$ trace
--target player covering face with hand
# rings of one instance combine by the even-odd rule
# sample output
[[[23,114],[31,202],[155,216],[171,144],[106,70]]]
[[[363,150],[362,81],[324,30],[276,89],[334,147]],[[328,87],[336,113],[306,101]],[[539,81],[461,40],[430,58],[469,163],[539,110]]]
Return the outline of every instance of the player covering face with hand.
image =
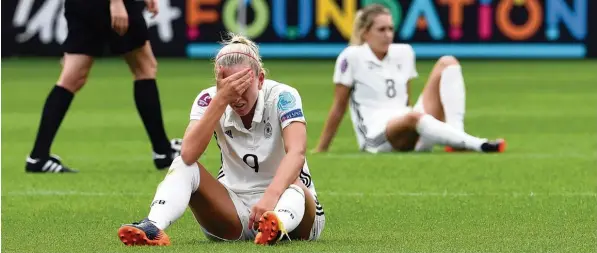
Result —
[[[505,140],[489,141],[485,139],[472,136],[464,132],[465,90],[461,67],[456,58],[449,56],[441,57],[434,66],[426,85],[414,108],[411,108],[409,91],[410,81],[418,76],[415,65],[416,60],[414,50],[410,45],[393,43],[394,35],[394,25],[389,10],[381,5],[374,4],[366,7],[357,13],[350,45],[337,58],[333,80],[336,85],[333,104],[315,152],[323,152],[327,151],[349,103],[354,130],[361,150],[373,153],[395,151],[429,151],[437,144],[446,146],[447,150],[471,150],[483,152],[502,152],[505,148]]]
[[[125,245],[169,245],[170,241],[164,230],[182,216],[188,205],[208,239],[220,241],[239,240],[253,240],[258,244],[273,244],[284,238],[306,240],[317,240],[324,228],[325,220],[323,209],[317,200],[315,188],[305,159],[306,141],[306,126],[300,97],[297,91],[288,85],[265,79],[265,74],[257,47],[253,42],[241,36],[232,35],[217,55],[215,60],[216,86],[201,91],[193,103],[189,123],[183,141],[181,156],[175,159],[163,181],[158,186],[148,217],[139,222],[121,226],[117,234]],[[211,139],[213,133],[221,151],[222,165],[217,177],[213,177],[197,160],[205,151]]]

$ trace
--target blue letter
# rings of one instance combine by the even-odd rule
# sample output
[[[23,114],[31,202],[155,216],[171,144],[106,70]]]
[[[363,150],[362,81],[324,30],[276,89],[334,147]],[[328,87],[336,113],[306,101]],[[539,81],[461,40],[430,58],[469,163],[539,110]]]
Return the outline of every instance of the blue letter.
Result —
[[[586,0],[574,0],[574,11],[569,8],[564,0],[547,0],[546,7],[546,23],[547,27],[546,32],[546,37],[550,40],[557,40],[560,36],[560,32],[559,25],[560,21],[563,21],[573,37],[578,40],[581,40],[585,38],[587,33],[587,10],[588,6]]]
[[[415,32],[417,20],[420,16],[424,16],[427,22],[429,32],[432,38],[436,40],[441,40],[444,36],[444,32],[433,4],[430,0],[414,0],[404,21],[402,29],[400,33],[400,37],[405,40],[411,38]]]
[[[273,0],[272,4],[273,14],[273,26],[274,30],[279,37],[284,38],[294,39],[297,37],[303,38],[307,35],[312,25],[312,21],[313,17],[312,13],[313,11],[312,0],[299,0],[299,9],[298,11],[300,14],[298,18],[298,36],[294,28],[292,33],[287,29],[286,6],[286,0]]]

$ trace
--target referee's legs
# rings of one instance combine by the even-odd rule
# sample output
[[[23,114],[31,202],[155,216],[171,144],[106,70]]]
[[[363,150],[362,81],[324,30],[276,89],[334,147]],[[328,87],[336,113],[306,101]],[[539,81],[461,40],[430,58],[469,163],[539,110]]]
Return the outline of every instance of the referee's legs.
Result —
[[[91,56],[79,54],[67,54],[64,55],[62,72],[57,83],[53,88],[47,98],[44,105],[38,130],[34,146],[27,160],[26,170],[29,172],[69,172],[72,171],[61,165],[60,159],[50,157],[50,148],[57,132],[73,99],[75,93],[82,88],[86,82],[88,75],[93,63],[93,59]]]
[[[57,86],[61,87],[67,90],[73,94],[80,90],[83,87],[87,80],[87,78],[93,63],[93,57],[88,55],[78,54],[73,54],[65,53],[63,60],[63,66],[61,74],[57,83]]]
[[[134,96],[137,109],[142,120],[152,145],[154,154],[154,163],[158,169],[169,167],[171,162],[173,151],[174,151],[165,131],[162,114],[158,89],[156,81],[157,63],[148,40],[143,46],[125,54],[124,57],[134,77]],[[168,157],[165,159],[159,159],[162,157]]]

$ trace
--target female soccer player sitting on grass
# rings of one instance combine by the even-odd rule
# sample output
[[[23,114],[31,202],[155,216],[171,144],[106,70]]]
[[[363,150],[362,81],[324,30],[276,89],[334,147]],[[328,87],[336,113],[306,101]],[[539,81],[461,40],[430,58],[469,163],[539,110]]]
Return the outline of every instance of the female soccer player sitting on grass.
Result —
[[[241,36],[233,35],[215,57],[216,86],[200,91],[192,106],[189,123],[183,141],[181,155],[174,160],[165,178],[158,186],[148,217],[139,222],[121,226],[117,234],[125,245],[169,245],[170,241],[164,230],[182,216],[188,204],[208,239],[221,241],[240,240],[253,240],[257,244],[273,244],[283,238],[306,240],[317,240],[324,228],[325,220],[323,209],[317,200],[315,188],[305,159],[306,141],[306,128],[301,99],[298,92],[290,86],[270,80],[264,80],[265,74],[257,47],[253,42]],[[197,160],[206,149],[214,132],[221,151],[222,165],[216,180]]]
[[[486,152],[502,152],[505,148],[505,140],[490,141],[472,136],[464,132],[465,93],[464,82],[459,62],[453,56],[443,56],[436,63],[424,89],[413,109],[409,100],[409,86],[411,80],[418,76],[415,65],[415,53],[410,45],[392,43],[394,38],[394,26],[390,12],[382,5],[372,4],[357,12],[350,45],[337,58],[333,80],[336,85],[333,104],[315,152],[326,152],[350,101],[351,116],[360,149],[371,153],[395,151],[430,151],[435,144],[445,145],[449,149],[462,149]]]

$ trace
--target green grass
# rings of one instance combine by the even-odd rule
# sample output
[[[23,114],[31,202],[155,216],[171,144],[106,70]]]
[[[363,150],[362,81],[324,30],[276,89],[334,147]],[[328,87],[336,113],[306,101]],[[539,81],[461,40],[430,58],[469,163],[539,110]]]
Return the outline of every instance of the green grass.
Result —
[[[189,211],[168,230],[174,245],[168,248],[125,248],[116,237],[116,230],[120,225],[146,217],[156,187],[165,174],[153,169],[149,143],[134,107],[131,78],[124,63],[117,60],[98,61],[85,88],[77,95],[56,139],[53,152],[61,155],[67,164],[82,171],[75,175],[32,175],[24,173],[24,163],[36,133],[41,109],[60,69],[58,59],[2,60],[2,252],[145,252],[149,251],[188,252],[278,251],[287,252],[597,252],[597,230],[597,61],[466,61],[462,63],[467,87],[467,107],[466,128],[469,133],[490,138],[506,137],[510,145],[507,153],[496,155],[472,154],[447,154],[439,150],[432,154],[398,154],[366,155],[358,152],[355,138],[347,114],[329,154],[307,156],[328,222],[320,242],[295,242],[264,248],[247,243],[213,243],[206,240]],[[309,148],[314,147],[331,103],[333,61],[265,61],[273,79],[295,86],[301,93],[308,123]],[[184,132],[192,102],[198,92],[211,84],[213,68],[208,61],[166,60],[160,60],[159,85],[167,129],[171,137],[180,137]],[[212,173],[219,169],[219,154],[213,142],[202,161]],[[414,82],[413,90],[418,95],[434,62],[420,61],[417,66],[421,77]]]

